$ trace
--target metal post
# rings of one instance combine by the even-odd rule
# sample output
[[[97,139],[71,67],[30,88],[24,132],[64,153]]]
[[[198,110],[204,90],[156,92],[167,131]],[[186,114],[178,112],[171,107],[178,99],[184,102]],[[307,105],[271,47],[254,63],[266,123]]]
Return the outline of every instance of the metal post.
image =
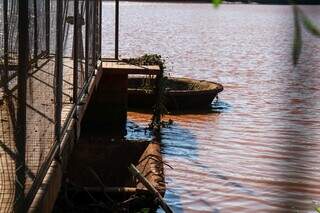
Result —
[[[99,0],[100,4],[100,8],[98,9],[100,9],[99,20],[99,30],[100,28],[99,37],[99,59],[103,58],[102,57],[102,0]]]
[[[77,103],[78,89],[78,64],[79,56],[78,52],[79,42],[79,19],[80,17],[78,16],[79,12],[79,0],[74,0],[74,23],[73,48],[73,67],[74,65],[73,72],[73,103]]]
[[[119,59],[119,0],[115,0],[115,59]]]
[[[46,42],[46,51],[49,56],[50,54],[50,0],[45,0],[45,12],[46,18],[45,22],[46,26],[46,38],[45,36]]]
[[[37,0],[33,0],[34,18],[34,53],[33,57],[35,60],[35,64],[37,68],[38,62],[37,64],[38,59],[37,61],[38,51],[38,24],[37,7]]]
[[[63,2],[64,1],[61,0],[57,1],[56,28],[56,46],[55,67],[55,120],[55,140],[56,144],[61,142],[61,122],[62,100],[62,83],[63,77],[62,73],[63,69]]]
[[[85,0],[86,15],[85,18],[85,50],[85,81],[89,80],[88,79],[89,73],[88,75],[89,69],[89,35],[90,31],[89,14],[89,0]]]
[[[96,56],[97,56],[96,52],[97,42],[96,44],[97,40],[96,41],[97,37],[97,8],[98,10],[97,3],[99,1],[95,0],[94,0],[93,17],[94,22],[93,25],[93,33],[92,46],[93,44],[92,51],[92,62],[93,67],[96,67]]]
[[[29,55],[29,33],[28,29],[29,25],[28,0],[19,0],[18,5],[18,46],[19,44],[18,51],[18,91],[17,118],[16,141],[16,149],[17,153],[16,162],[15,201],[15,206],[14,208],[15,212],[25,212],[25,196],[24,194],[26,177],[25,176],[25,156],[26,134],[26,105],[27,75],[29,67],[28,63]]]
[[[0,74],[1,78],[2,81],[4,86],[3,87],[6,94],[9,94],[9,88],[8,90],[9,84],[8,86],[9,72],[8,73],[9,65],[9,49],[8,45],[9,43],[9,39],[8,16],[8,0],[4,0],[3,5],[3,10],[4,28],[4,33],[3,31],[4,37],[4,66],[0,68],[2,68],[3,73]],[[10,119],[15,119],[14,117]]]
[[[8,32],[9,34],[8,27],[8,0],[4,0],[3,5],[3,9],[4,27],[4,62],[5,76],[9,75],[8,74]],[[5,83],[7,83],[6,81]]]

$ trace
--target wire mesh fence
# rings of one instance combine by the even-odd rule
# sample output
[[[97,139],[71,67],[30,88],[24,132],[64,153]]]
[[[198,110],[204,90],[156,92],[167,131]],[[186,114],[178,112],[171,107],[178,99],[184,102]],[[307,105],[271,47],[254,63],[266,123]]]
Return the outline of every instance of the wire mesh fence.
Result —
[[[2,0],[0,4],[0,209],[2,213],[29,207],[54,157],[58,152],[60,143],[66,126],[75,111],[80,96],[85,93],[86,87],[94,72],[97,62],[100,58],[101,46],[101,0]]]

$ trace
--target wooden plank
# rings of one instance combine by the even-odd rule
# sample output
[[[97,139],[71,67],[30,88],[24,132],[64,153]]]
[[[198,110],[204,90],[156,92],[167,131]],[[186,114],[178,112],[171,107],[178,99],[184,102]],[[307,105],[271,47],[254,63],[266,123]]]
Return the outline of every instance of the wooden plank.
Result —
[[[156,75],[160,73],[160,69],[158,65],[150,66],[141,66],[133,65],[120,61],[113,61],[109,60],[111,61],[103,61],[102,64],[102,68],[103,72],[105,72],[113,74],[133,74],[152,75]]]

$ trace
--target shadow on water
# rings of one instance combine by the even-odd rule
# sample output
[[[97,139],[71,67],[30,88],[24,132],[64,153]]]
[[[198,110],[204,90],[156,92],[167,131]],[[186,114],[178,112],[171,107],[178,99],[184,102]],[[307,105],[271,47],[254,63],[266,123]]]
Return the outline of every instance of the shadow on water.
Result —
[[[145,127],[139,125],[133,121],[132,120],[128,120],[127,123],[127,133],[126,138],[130,140],[152,140],[153,136],[151,131]]]
[[[160,134],[153,134],[153,132],[147,128],[139,125],[133,121],[128,119],[127,124],[127,133],[126,138],[130,140],[141,139],[153,141],[151,140],[157,140],[161,145],[161,152],[163,153],[166,148],[165,149],[165,145],[162,141],[162,138],[164,134],[163,132],[160,132]],[[174,190],[166,189],[166,193],[165,194],[166,200],[173,201],[174,203],[171,207],[174,212],[183,212],[183,210],[181,202],[181,198],[179,193],[178,190]],[[157,211],[158,212],[164,212],[160,207]],[[170,178],[166,177],[166,182],[170,182]]]
[[[162,150],[163,154],[171,156],[184,158],[189,159],[196,159],[199,155],[198,142],[197,144],[196,136],[189,130],[183,127],[177,123],[173,123],[173,124],[166,128],[163,128],[161,134],[161,138]]]
[[[174,190],[168,189],[166,190],[165,199],[171,202],[170,205],[170,206],[175,213],[182,213],[184,212],[182,203],[181,198],[181,194],[185,192],[184,191],[183,188],[179,187],[180,188],[175,188]],[[169,179],[171,178],[166,177],[166,182],[172,182],[173,180]],[[157,213],[161,213],[165,212],[161,209],[159,209],[158,208]]]
[[[230,112],[230,111],[232,107],[229,103],[219,100],[221,99],[216,99],[216,100],[212,102],[210,112],[217,113],[219,113]]]
[[[316,146],[316,140],[314,136],[317,134],[316,125],[316,113],[318,112],[311,110],[317,108],[317,98],[312,90],[308,89],[313,85],[317,85],[316,81],[318,73],[313,70],[309,70],[301,64],[292,71],[292,80],[287,82],[285,85],[285,90],[283,96],[284,106],[289,109],[287,113],[282,114],[283,127],[280,131],[286,134],[287,136],[283,143],[282,149],[284,160],[280,165],[282,170],[282,178],[286,183],[282,185],[282,190],[284,194],[282,196],[283,200],[282,207],[289,209],[294,209],[298,211],[310,210],[310,206],[305,203],[312,203],[312,197],[307,190],[316,186],[309,182],[309,181],[312,176],[312,161],[314,161],[312,154],[314,152],[312,147]],[[302,189],[297,191],[297,187]]]
[[[162,153],[166,155],[172,155],[184,158],[190,159],[195,159],[198,155],[198,150],[197,146],[196,136],[187,129],[176,123],[173,123],[167,127],[163,128],[160,133],[156,139],[161,142]],[[152,131],[145,127],[139,125],[131,120],[127,120],[127,133],[126,138],[130,140],[140,139],[149,140],[151,141],[154,137]]]
[[[162,152],[165,156],[183,159],[189,161],[192,166],[206,173],[211,176],[216,178],[224,182],[224,185],[232,188],[240,193],[247,195],[255,195],[254,190],[249,187],[242,184],[235,180],[233,180],[222,172],[203,163],[199,159],[199,143],[195,134],[187,128],[174,121],[172,125],[162,129],[157,140],[161,141],[162,148]],[[175,212],[183,212],[183,206],[182,197],[190,192],[187,185],[181,185],[177,186],[175,183],[175,189],[169,188],[168,187],[165,198],[171,203],[169,203]],[[229,112],[231,109],[231,105],[221,100],[217,99],[212,103],[211,108],[202,110],[175,111],[170,113],[173,115],[194,114],[217,114]],[[127,138],[134,139],[140,138],[152,140],[153,135],[152,132],[134,122],[129,120],[127,124],[128,133]],[[211,211],[217,213],[221,211],[216,208],[210,207]],[[168,183],[175,181],[169,177],[165,177]],[[138,111],[141,113],[146,113],[146,111]],[[162,212],[160,209],[158,212]]]
[[[254,196],[255,194],[254,190],[235,180],[226,175],[222,172],[203,163],[199,159],[199,145],[196,136],[193,132],[179,124],[174,122],[172,125],[162,129],[157,140],[161,141],[162,148],[162,152],[165,156],[183,159],[188,161],[191,166],[206,173],[210,176],[214,177],[223,182],[224,185],[232,188],[242,194]],[[189,189],[187,185],[180,185],[174,184],[175,188],[168,188],[165,197],[175,212],[183,212],[183,206],[182,197],[190,193]],[[136,123],[129,120],[127,125],[128,133],[127,138],[147,138],[151,140],[153,136],[152,132],[140,126]],[[217,101],[212,105],[222,113],[230,110],[231,106],[223,101]],[[216,208],[208,206],[211,210],[210,211],[218,213],[220,210]],[[169,183],[176,181],[169,177],[166,177],[166,182]],[[212,111],[207,111],[207,113],[212,113]],[[162,212],[160,209],[158,212]]]
[[[174,124],[167,128],[162,129],[161,140],[162,147],[162,151],[165,156],[184,159],[190,162],[188,163],[197,170],[205,173],[223,182],[224,185],[232,188],[242,194],[246,195],[255,196],[255,191],[250,187],[238,182],[239,181],[233,180],[227,175],[217,169],[208,166],[200,161],[199,156],[199,145],[197,140],[196,135],[186,128],[178,124]],[[166,194],[166,200],[170,201],[173,209],[177,212],[183,212],[182,201],[182,197],[190,193],[189,189],[187,185],[182,185],[178,186],[176,183],[174,189],[169,189]],[[210,211],[217,213],[221,211],[215,207],[207,206],[211,209]],[[167,182],[172,182],[175,181],[168,177]]]
[[[180,115],[197,114],[202,115],[214,113],[223,113],[230,112],[230,111],[232,108],[232,106],[228,103],[217,98],[217,99],[214,100],[209,107],[205,108],[198,109],[172,110],[168,110],[168,113],[171,115]],[[152,110],[150,109],[144,109],[130,108],[130,111],[140,113],[149,114],[151,115],[152,114]]]

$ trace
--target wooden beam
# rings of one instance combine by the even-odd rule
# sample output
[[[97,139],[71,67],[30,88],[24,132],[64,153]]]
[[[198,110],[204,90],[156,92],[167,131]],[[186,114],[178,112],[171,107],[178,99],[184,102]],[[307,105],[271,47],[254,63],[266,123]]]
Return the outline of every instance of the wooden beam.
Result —
[[[173,213],[173,212],[162,197],[161,195],[149,181],[142,175],[141,174],[137,168],[132,164],[130,164],[129,169],[130,172],[146,187],[150,192],[156,196],[159,202],[159,203],[163,210],[167,213]]]
[[[160,68],[158,65],[148,66],[142,66],[132,65],[124,62],[118,61],[103,61],[102,64],[102,68],[103,72],[106,72],[112,74],[133,74],[152,75],[156,75],[160,74]]]

